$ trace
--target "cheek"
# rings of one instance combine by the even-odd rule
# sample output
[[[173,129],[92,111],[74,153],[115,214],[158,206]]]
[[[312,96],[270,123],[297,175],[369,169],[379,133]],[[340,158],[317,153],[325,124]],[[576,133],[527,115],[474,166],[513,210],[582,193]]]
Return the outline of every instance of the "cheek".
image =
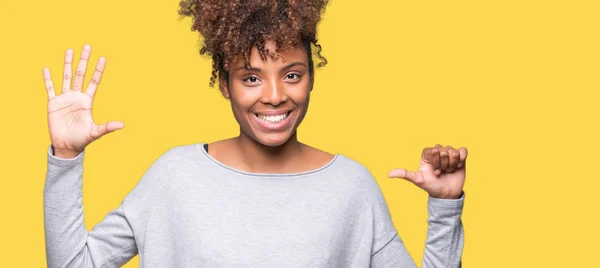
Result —
[[[237,101],[233,102],[232,100],[232,107],[234,115],[239,122],[241,120],[239,119],[244,119],[244,115],[245,117],[248,113],[250,106],[249,107],[247,103]]]
[[[289,96],[293,101],[293,102],[301,108],[306,109],[306,105],[307,107],[310,99],[310,90],[305,87],[301,88],[303,89],[292,91]]]
[[[252,108],[256,101],[256,97],[248,91],[244,94],[232,94],[230,100],[234,116],[240,125],[248,125],[247,121],[253,118],[249,118],[250,114],[249,112]]]
[[[260,88],[247,88],[240,85],[235,85],[234,90],[230,91],[231,96],[230,100],[237,110],[242,113],[246,112],[252,108],[252,107],[260,97]]]
[[[310,80],[307,78],[302,77],[302,80],[295,84],[291,84],[286,88],[286,92],[290,99],[298,105],[303,104],[307,102],[310,96],[311,91],[310,84]]]
[[[234,117],[236,121],[241,128],[245,130],[248,130],[251,124],[250,120],[252,120],[249,113],[248,112],[248,108],[240,103],[236,103],[232,102],[232,108]]]

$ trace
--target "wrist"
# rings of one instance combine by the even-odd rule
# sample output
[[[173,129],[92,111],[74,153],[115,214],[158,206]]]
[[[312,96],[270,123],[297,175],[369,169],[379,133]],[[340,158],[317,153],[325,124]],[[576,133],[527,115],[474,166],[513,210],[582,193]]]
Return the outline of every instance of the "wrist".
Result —
[[[73,150],[68,149],[56,148],[53,145],[52,148],[53,155],[59,158],[74,158],[80,154],[81,152]]]
[[[459,192],[461,193],[455,194],[437,195],[430,195],[432,194],[428,195],[433,198],[442,199],[460,199],[462,197],[463,193],[463,191]]]

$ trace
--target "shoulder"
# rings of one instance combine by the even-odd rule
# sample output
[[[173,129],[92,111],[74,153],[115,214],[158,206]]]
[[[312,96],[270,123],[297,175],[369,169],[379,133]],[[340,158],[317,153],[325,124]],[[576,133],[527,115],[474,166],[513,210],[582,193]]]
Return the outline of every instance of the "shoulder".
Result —
[[[193,162],[197,160],[200,153],[201,145],[203,143],[195,143],[191,144],[186,144],[173,146],[163,151],[155,161],[154,164],[161,165],[179,163],[186,163]]]
[[[346,155],[342,154],[337,154],[337,168],[342,172],[346,174],[344,175],[355,177],[361,177],[362,179],[369,178],[373,178],[372,174],[368,168],[358,161]]]
[[[144,204],[158,198],[163,195],[165,189],[171,189],[177,186],[175,182],[183,176],[194,173],[198,166],[195,159],[198,159],[198,148],[202,144],[185,144],[171,147],[163,151],[146,170],[138,181],[134,188],[125,199],[129,211],[142,208]]]
[[[177,145],[166,149],[161,153],[158,156],[152,163],[146,171],[146,175],[153,177],[160,177],[164,179],[168,175],[176,173],[184,172],[187,170],[196,168],[198,164],[199,154],[201,153],[199,150],[201,144],[184,144],[182,145]]]
[[[197,156],[200,151],[202,143],[192,143],[194,144],[189,144],[177,145],[172,147],[163,152],[162,155],[158,158],[162,161],[173,161],[189,159],[192,157]]]
[[[146,170],[138,182],[136,186],[130,195],[134,196],[139,195],[146,195],[156,189],[161,189],[168,188],[172,183],[174,178],[179,176],[179,174],[188,173],[196,168],[194,157],[197,158],[198,152],[196,147],[199,147],[199,144],[186,144],[172,147],[165,150],[158,156]]]
[[[368,168],[358,161],[347,156],[338,154],[337,165],[343,173],[346,181],[353,185],[354,190],[351,197],[353,204],[360,208],[360,217],[371,222],[368,228],[372,230],[374,248],[382,248],[396,232],[387,203],[377,181]]]
[[[370,170],[364,165],[358,161],[346,155],[338,154],[336,161],[336,168],[345,181],[349,182],[355,185],[357,189],[370,203],[375,202],[380,202],[383,196],[379,185]]]
[[[360,187],[359,191],[363,199],[369,209],[367,214],[374,218],[376,232],[375,236],[382,234],[390,234],[395,232],[387,202],[379,185],[375,178],[368,168],[356,160],[353,159],[346,156],[341,156],[341,159],[346,169],[355,175],[351,177]],[[375,240],[380,240],[379,238],[375,238]]]

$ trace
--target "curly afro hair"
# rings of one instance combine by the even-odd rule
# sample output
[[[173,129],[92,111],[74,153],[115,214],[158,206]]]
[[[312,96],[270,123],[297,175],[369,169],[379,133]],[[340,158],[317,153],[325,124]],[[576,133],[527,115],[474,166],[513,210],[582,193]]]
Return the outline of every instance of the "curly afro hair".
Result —
[[[191,16],[193,23],[191,29],[199,32],[205,40],[199,52],[201,56],[207,54],[213,57],[212,74],[209,85],[213,87],[218,74],[228,76],[227,70],[235,61],[238,56],[243,56],[246,68],[250,68],[249,58],[252,49],[255,45],[263,61],[269,56],[275,60],[277,52],[289,48],[303,46],[309,56],[309,70],[311,74],[314,72],[311,44],[317,48],[317,55],[321,61],[316,65],[320,67],[325,66],[327,62],[326,58],[321,55],[321,47],[316,38],[317,31],[316,29],[327,4],[329,0],[181,0],[179,14],[183,16]],[[265,47],[265,40],[273,40],[276,44],[276,51],[268,51]]]

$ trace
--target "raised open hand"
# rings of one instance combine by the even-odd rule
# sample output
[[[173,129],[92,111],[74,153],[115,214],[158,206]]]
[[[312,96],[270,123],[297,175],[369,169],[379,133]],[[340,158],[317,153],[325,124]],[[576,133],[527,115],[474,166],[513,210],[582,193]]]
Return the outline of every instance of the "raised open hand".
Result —
[[[460,149],[456,149],[451,146],[444,147],[438,143],[435,147],[428,147],[423,149],[421,161],[419,168],[417,172],[409,171],[402,168],[395,169],[389,172],[388,176],[391,178],[402,178],[410,181],[427,192],[434,198],[456,199],[461,197],[466,176],[466,160],[468,152],[466,148],[462,147]]]
[[[61,95],[55,96],[54,85],[48,68],[43,68],[43,76],[48,95],[48,124],[52,145],[57,156],[64,157],[73,157],[78,155],[90,143],[106,134],[116,130],[124,128],[124,123],[119,121],[111,121],[101,125],[97,125],[92,118],[92,105],[94,96],[97,88],[101,80],[106,64],[105,58],[100,57],[96,65],[96,67],[85,93],[82,92],[84,78],[86,73],[87,65],[91,52],[91,47],[87,44],[82,48],[81,56],[76,70],[72,89],[70,89],[71,85],[73,58],[73,49],[67,49],[65,53],[64,72]]]

